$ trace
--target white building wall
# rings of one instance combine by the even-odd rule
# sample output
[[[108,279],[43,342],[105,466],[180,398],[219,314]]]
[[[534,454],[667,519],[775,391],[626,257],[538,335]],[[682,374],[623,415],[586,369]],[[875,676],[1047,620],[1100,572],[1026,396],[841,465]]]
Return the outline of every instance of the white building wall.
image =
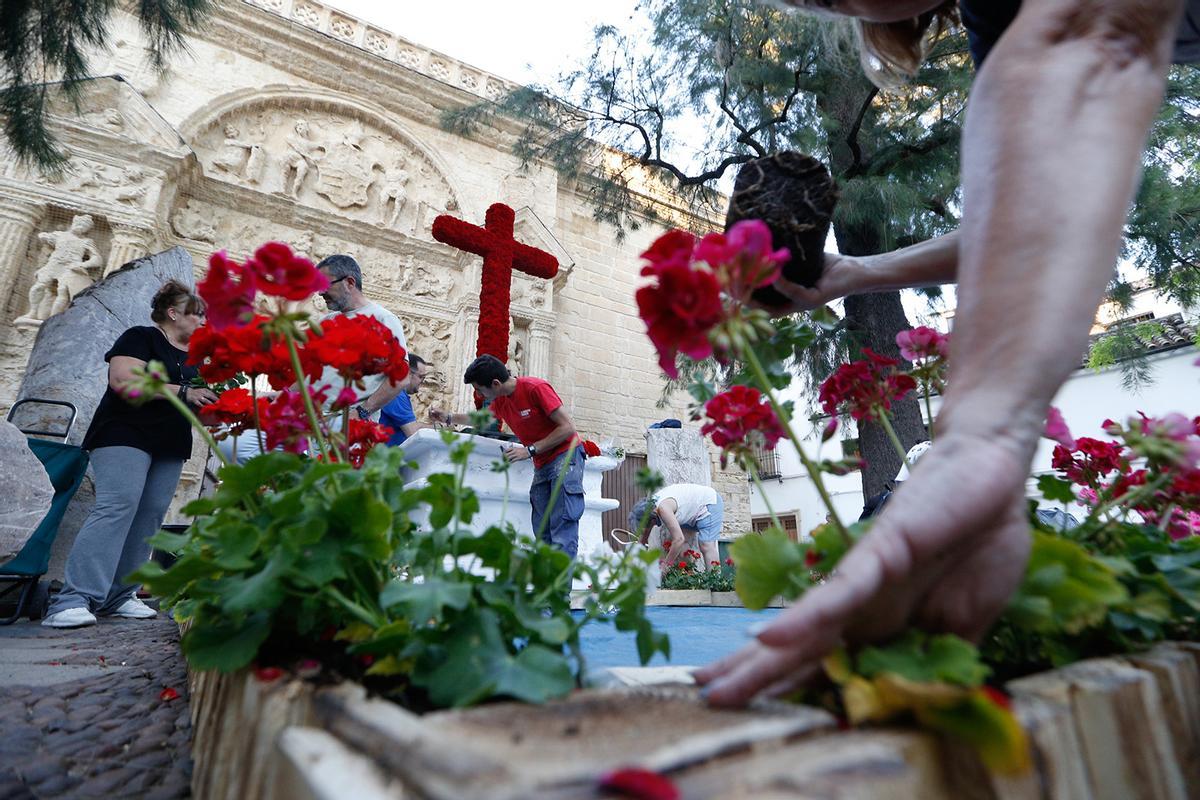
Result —
[[[1149,357],[1153,382],[1137,391],[1126,390],[1122,385],[1121,368],[1117,366],[1097,371],[1079,369],[1064,383],[1053,403],[1060,409],[1073,435],[1106,439],[1101,423],[1108,418],[1121,422],[1140,411],[1152,416],[1174,411],[1191,417],[1200,414],[1200,369],[1193,364],[1197,359],[1197,348],[1190,346]],[[825,507],[809,479],[793,446],[781,442],[779,452],[781,478],[764,481],[764,493],[751,489],[751,512],[754,519],[768,515],[768,507],[778,514],[799,514],[798,528],[803,534],[825,520]],[[861,514],[863,503],[860,474],[854,473],[846,476],[826,476],[826,485],[842,520],[853,521]],[[1039,445],[1033,464],[1033,475],[1050,473],[1053,442],[1043,439]],[[808,454],[817,454],[819,430],[806,430],[805,447]],[[835,440],[824,445],[828,458],[840,458],[840,447]],[[934,415],[940,406],[940,398],[933,398]],[[812,427],[804,422],[797,425],[798,431]],[[1037,490],[1030,481],[1031,495]]]

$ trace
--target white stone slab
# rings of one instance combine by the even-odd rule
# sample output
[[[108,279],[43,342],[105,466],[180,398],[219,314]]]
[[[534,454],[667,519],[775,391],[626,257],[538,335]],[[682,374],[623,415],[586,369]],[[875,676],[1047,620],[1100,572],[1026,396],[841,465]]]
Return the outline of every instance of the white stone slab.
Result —
[[[466,484],[472,488],[479,499],[480,511],[468,526],[479,534],[492,525],[511,522],[518,531],[532,537],[536,533],[532,526],[529,493],[533,475],[533,463],[528,460],[513,463],[506,473],[494,470],[492,465],[503,459],[502,452],[510,444],[499,440],[462,434],[454,434],[455,441],[471,441],[475,444],[467,465]],[[584,558],[597,552],[611,553],[603,538],[602,514],[619,506],[618,500],[601,497],[602,473],[616,468],[620,462],[610,456],[587,458],[584,472],[585,512],[580,521],[578,554]],[[406,474],[406,486],[416,488],[427,485],[429,475],[454,472],[458,467],[450,461],[450,449],[443,441],[441,431],[422,429],[402,444],[406,457],[418,464]],[[419,511],[413,514],[419,525],[426,522]]]

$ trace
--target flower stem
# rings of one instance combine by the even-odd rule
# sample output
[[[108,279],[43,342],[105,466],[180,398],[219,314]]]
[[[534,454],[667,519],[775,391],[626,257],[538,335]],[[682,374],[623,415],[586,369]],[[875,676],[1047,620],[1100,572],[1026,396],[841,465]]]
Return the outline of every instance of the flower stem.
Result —
[[[774,526],[782,530],[782,525],[768,498],[760,478],[759,478],[757,469],[751,466],[749,472],[752,482],[758,490],[760,496],[767,507],[768,513]]]
[[[257,399],[257,389],[253,378],[251,378],[250,385],[252,397],[252,404],[255,422],[255,436],[258,446],[260,454],[266,452],[264,437]]]
[[[296,374],[303,402],[319,449],[324,459],[329,461],[329,447],[321,433],[319,419],[305,380],[303,370],[293,336],[291,331],[285,331],[285,336],[293,368]]]
[[[900,440],[886,414],[881,412],[875,416],[884,430],[893,447],[899,455],[902,462],[911,472],[912,467],[907,458],[907,452]]]
[[[932,410],[931,397],[930,398],[931,386],[927,378],[923,380],[924,402],[926,409],[927,420],[926,429],[929,440],[932,444],[934,440],[934,418]]]
[[[382,622],[360,605],[352,601],[341,593],[338,589],[331,585],[327,585],[323,591],[328,595],[336,602],[360,620],[373,628],[379,627]]]
[[[229,462],[225,459],[212,435],[199,419],[174,392],[166,392],[165,385],[158,393],[172,404],[202,436],[208,446],[224,466],[228,466]]]
[[[841,519],[824,484],[819,467],[807,455],[792,427],[790,419],[775,396],[765,371],[751,345],[746,344],[741,348],[742,354],[765,393],[779,421],[784,428],[797,453],[828,511],[831,519],[847,547],[853,546],[854,542]]]

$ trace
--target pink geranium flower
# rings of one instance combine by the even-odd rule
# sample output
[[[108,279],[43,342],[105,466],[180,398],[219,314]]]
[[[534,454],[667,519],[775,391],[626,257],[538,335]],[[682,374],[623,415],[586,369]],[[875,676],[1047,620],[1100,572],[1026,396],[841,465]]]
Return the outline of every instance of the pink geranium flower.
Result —
[[[773,251],[771,231],[762,220],[744,220],[736,223],[725,233],[712,233],[705,235],[695,249],[694,258],[698,261],[704,261],[725,278],[725,289],[732,297],[741,298],[750,290],[773,283],[779,276],[782,266],[791,257],[786,247]]]
[[[1059,409],[1051,405],[1047,411],[1046,423],[1043,436],[1058,442],[1071,450],[1076,450],[1076,442],[1071,434]]]
[[[948,357],[948,335],[926,326],[920,326],[900,332],[896,335],[896,342],[903,358],[912,361],[929,358],[937,358],[944,359]]]

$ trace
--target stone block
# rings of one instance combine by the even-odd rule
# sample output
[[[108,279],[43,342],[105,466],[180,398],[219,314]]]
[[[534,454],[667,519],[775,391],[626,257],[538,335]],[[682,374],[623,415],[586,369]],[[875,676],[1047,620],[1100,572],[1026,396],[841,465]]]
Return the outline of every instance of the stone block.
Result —
[[[44,468],[29,447],[26,436],[14,424],[0,421],[0,486],[5,487],[0,497],[0,565],[18,553],[41,522],[49,508],[54,495],[54,489]]]
[[[666,484],[689,483],[707,486],[713,485],[710,455],[706,444],[696,428],[685,427],[678,429],[647,429],[646,434],[647,465],[661,474]]]

